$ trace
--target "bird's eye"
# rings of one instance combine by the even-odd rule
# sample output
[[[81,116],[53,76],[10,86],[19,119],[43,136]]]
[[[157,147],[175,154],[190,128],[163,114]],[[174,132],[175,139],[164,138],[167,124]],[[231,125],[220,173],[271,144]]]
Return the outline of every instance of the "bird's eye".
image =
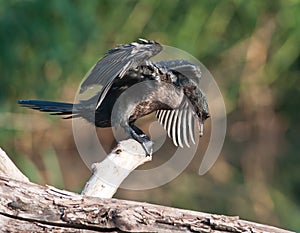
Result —
[[[202,114],[202,119],[205,120],[211,116],[207,113],[205,112],[204,112]]]

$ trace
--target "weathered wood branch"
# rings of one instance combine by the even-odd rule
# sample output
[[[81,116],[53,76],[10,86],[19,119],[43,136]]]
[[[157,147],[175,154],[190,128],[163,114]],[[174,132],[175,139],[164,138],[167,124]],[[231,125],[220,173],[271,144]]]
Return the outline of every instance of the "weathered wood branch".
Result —
[[[83,232],[163,232],[167,233],[172,232],[212,232],[217,233],[231,232],[235,233],[240,232],[258,233],[262,232],[283,233],[291,233],[289,231],[269,226],[241,220],[237,217],[231,217],[204,213],[150,204],[131,201],[85,196],[62,190],[49,186],[42,186],[29,182],[27,177],[23,175],[2,150],[0,150],[0,231],[5,232]],[[98,168],[104,167],[105,164],[116,168],[125,166],[129,170],[122,173],[117,180],[119,183],[130,173],[130,169],[134,169],[140,163],[141,164],[151,159],[141,156],[137,156],[142,153],[134,154],[136,162],[130,165],[117,155],[125,155],[126,148],[121,147],[113,151],[110,157],[115,163],[105,160],[106,162],[94,165],[99,167],[94,169],[94,174],[85,188],[84,194],[90,193],[97,196],[102,196],[96,191],[108,191],[100,189],[101,184],[106,185],[99,176],[101,173]],[[110,190],[104,195],[111,195],[116,191],[116,187],[108,185],[106,189]]]
[[[0,147],[0,174],[3,174],[11,178],[22,181],[29,181],[29,180],[16,166],[2,149]]]
[[[173,208],[145,203],[130,201],[113,199],[89,197],[57,189],[50,186],[42,186],[32,183],[14,180],[0,175],[0,220],[1,230],[5,232],[35,231],[42,232],[48,231],[57,232],[75,232],[80,229],[89,232],[216,232],[214,233],[223,232],[259,232],[288,233],[289,231],[241,220],[237,217],[229,217]]]
[[[98,163],[93,163],[92,168],[93,174],[89,180],[86,184],[82,192],[83,195],[105,198],[109,198],[113,197],[113,196],[124,179],[135,169],[146,162],[151,161],[152,156],[146,156],[145,152],[141,145],[136,141],[132,139],[128,139],[118,143],[117,147],[113,149],[111,153],[102,161]]]

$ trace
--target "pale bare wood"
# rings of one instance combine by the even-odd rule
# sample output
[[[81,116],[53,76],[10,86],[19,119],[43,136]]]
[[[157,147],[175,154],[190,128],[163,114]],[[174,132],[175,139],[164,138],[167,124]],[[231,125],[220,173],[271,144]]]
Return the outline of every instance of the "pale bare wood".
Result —
[[[237,217],[231,217],[204,213],[150,204],[131,201],[113,199],[89,197],[54,188],[50,186],[41,186],[36,184],[14,180],[7,177],[0,176],[0,220],[1,230],[5,232],[30,232],[34,231],[41,232],[76,232],[80,229],[89,232],[163,232],[167,233],[172,232],[240,232],[259,233],[263,232],[282,233],[291,233],[282,229],[241,220]]]
[[[94,163],[92,166],[93,173],[91,177],[85,186],[82,192],[82,196],[83,195],[98,197],[105,198],[109,198],[113,197],[113,196],[124,179],[135,169],[146,162],[151,161],[152,157],[150,156],[146,156],[145,152],[140,143],[132,139],[128,139],[118,143],[117,147],[113,149],[111,153],[102,161],[98,163]]]
[[[28,182],[29,180],[16,166],[2,149],[0,147],[0,174],[10,177],[10,178],[22,181],[26,181]]]
[[[219,215],[215,215],[199,212],[137,202],[122,200],[103,198],[89,197],[62,190],[49,186],[42,186],[28,182],[27,177],[22,174],[15,166],[5,153],[1,149],[0,154],[0,170],[2,174],[0,178],[0,230],[4,232],[83,232],[163,232],[167,233],[174,232],[210,232],[219,233],[223,232],[280,233],[291,233],[288,231],[270,226],[240,220],[239,217],[231,217]],[[124,168],[124,166],[129,170],[123,173],[117,180],[119,185],[133,169],[139,165],[152,159],[147,157],[140,151],[144,151],[139,147],[135,147],[134,141],[130,147],[127,143],[119,145],[111,154],[111,158],[115,163],[107,167],[114,168]],[[84,193],[98,196],[103,195],[97,192],[107,192],[105,195],[111,195],[115,192],[117,187],[106,186],[109,191],[99,189],[102,181],[97,179],[101,176],[100,168],[107,164],[107,159],[105,163],[93,165],[98,166],[95,170],[89,184],[86,185]],[[132,152],[136,162],[131,163],[125,160],[128,158],[126,153],[130,153],[130,149],[138,152]]]

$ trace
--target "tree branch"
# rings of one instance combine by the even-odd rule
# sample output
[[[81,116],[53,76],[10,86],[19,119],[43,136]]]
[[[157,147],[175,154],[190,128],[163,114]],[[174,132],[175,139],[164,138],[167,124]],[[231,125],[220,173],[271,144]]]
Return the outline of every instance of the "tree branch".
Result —
[[[94,163],[92,166],[93,174],[89,180],[86,184],[82,192],[83,195],[105,198],[111,198],[115,193],[122,182],[134,169],[148,161],[151,161],[152,157],[150,156],[146,156],[145,152],[141,145],[136,141],[132,139],[127,139],[129,140],[119,142],[116,148],[102,161],[98,163]]]
[[[29,180],[16,166],[10,159],[4,151],[0,148],[0,174],[3,174],[10,178],[22,181],[26,181],[28,182]]]
[[[0,223],[4,232],[37,231],[73,232],[82,229],[92,232],[182,232],[213,232],[217,233],[226,232],[257,232],[287,233],[291,232],[273,227],[245,221],[241,220],[237,217],[230,217],[219,215],[215,215],[180,209],[131,201],[113,199],[89,197],[80,195],[62,190],[49,186],[41,186],[36,184],[14,180],[0,175]]]
[[[220,215],[216,215],[138,202],[105,198],[100,198],[77,194],[49,186],[42,186],[26,181],[28,180],[14,165],[3,151],[0,158],[0,173],[0,217],[1,232],[76,232],[84,230],[84,232],[160,232],[164,233],[177,232],[199,232],[203,233],[207,232],[222,233],[226,232],[239,233],[244,232],[259,233],[263,232],[268,233],[290,233],[292,232],[269,226],[241,220],[237,217],[231,217]],[[129,150],[125,144],[120,144],[110,155],[111,161],[105,160],[99,164],[93,166],[97,166],[92,177],[84,190],[84,194],[91,193],[98,196],[97,191],[102,191],[98,186],[102,182],[100,178],[101,172],[99,168],[108,163],[111,168],[127,168],[129,169],[116,179],[119,183],[130,173],[130,169],[134,169],[138,162],[133,166],[127,164],[127,154]],[[138,152],[133,156],[137,156],[136,160],[140,163],[144,162],[150,159]],[[116,187],[108,185],[108,190],[112,190],[110,194],[116,192]],[[134,150],[139,151],[141,148],[130,147]],[[7,169],[8,165],[13,170]]]

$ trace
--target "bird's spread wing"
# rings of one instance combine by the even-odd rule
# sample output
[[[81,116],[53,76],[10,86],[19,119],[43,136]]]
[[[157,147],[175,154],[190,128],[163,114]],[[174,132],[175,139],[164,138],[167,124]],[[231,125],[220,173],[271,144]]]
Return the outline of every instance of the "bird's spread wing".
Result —
[[[165,67],[174,72],[174,71],[180,73],[185,76],[191,79],[196,83],[199,83],[199,81],[201,78],[202,73],[200,67],[185,60],[166,60],[164,61],[160,61],[155,63],[162,67]]]
[[[185,144],[189,148],[191,142],[195,145],[194,124],[194,112],[190,106],[187,99],[180,108],[172,110],[159,110],[156,112],[156,116],[161,124],[167,132],[168,136],[172,139],[175,146],[179,146],[183,148]]]
[[[102,86],[97,106],[98,107],[101,103],[107,93],[113,82],[116,77],[122,78],[129,69],[134,68],[141,64],[144,61],[149,59],[157,54],[162,50],[162,46],[156,42],[140,39],[139,43],[136,42],[129,44],[119,46],[108,51],[103,58],[98,61],[81,85],[80,92],[81,93],[90,88],[96,85]]]
[[[186,98],[185,97],[180,108],[172,110],[159,110],[156,112],[156,116],[161,124],[167,132],[169,137],[173,140],[173,143],[177,146],[184,147],[185,144],[189,148],[191,143],[195,144],[194,126],[194,120],[195,112]],[[173,72],[174,74],[179,73],[186,77],[193,80],[197,84],[201,78],[201,71],[200,67],[189,62],[184,60],[166,60],[154,63],[161,67],[165,67]]]

